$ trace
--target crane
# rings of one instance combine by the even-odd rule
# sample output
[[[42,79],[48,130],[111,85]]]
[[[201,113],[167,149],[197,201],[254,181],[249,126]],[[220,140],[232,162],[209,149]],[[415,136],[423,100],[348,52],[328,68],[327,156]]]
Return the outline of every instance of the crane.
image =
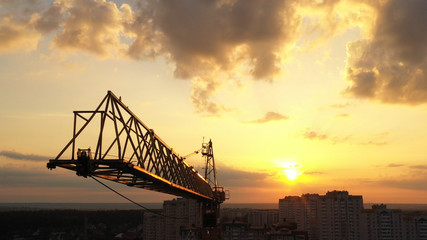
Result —
[[[89,177],[96,177],[112,181],[129,186],[175,195],[198,200],[202,204],[203,214],[203,228],[215,228],[219,220],[219,212],[220,206],[227,198],[223,187],[218,186],[212,143],[211,139],[208,143],[203,143],[201,148],[190,155],[196,154],[201,151],[203,156],[206,160],[205,175],[203,176],[185,161],[185,157],[180,156],[146,125],[115,95],[109,90],[106,95],[96,109],[92,111],[74,111],[73,135],[71,139],[54,159],[50,159],[46,168],[53,169],[59,167],[74,171],[78,176]],[[86,146],[95,146],[94,152],[89,148],[76,148],[80,143]]]

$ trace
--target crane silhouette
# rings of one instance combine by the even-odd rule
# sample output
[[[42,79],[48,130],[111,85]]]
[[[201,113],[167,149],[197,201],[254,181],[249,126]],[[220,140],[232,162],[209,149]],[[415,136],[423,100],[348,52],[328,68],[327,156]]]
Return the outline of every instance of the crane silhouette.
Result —
[[[198,200],[202,204],[203,214],[203,228],[215,228],[218,222],[220,205],[227,197],[223,187],[219,187],[216,173],[212,142],[203,143],[200,150],[206,161],[204,177],[185,161],[185,157],[180,156],[149,128],[115,95],[110,90],[106,95],[96,109],[92,111],[74,111],[73,136],[55,159],[48,160],[47,166],[50,170],[59,167],[75,171],[78,176],[89,177],[98,177],[130,186]],[[89,148],[75,148],[79,144],[85,146],[95,146],[94,152]]]

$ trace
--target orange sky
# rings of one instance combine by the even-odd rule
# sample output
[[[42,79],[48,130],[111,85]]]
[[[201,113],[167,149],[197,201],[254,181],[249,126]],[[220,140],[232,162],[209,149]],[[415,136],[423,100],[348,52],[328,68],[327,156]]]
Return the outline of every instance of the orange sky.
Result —
[[[24,1],[2,0],[0,7],[0,202],[119,202],[123,201],[96,183],[61,169],[50,171],[45,168],[47,160],[56,156],[72,135],[73,110],[93,110],[109,90],[122,97],[123,101],[176,152],[185,155],[199,148],[203,138],[213,140],[220,184],[231,191],[231,202],[274,202],[287,195],[300,195],[304,193],[324,193],[329,190],[346,190],[355,195],[364,195],[364,202],[407,203],[427,203],[427,154],[425,150],[427,127],[424,120],[427,116],[427,31],[425,27],[427,2],[422,0],[401,1],[395,0],[361,1],[351,0],[317,1],[277,0],[165,1],[119,1],[89,0]],[[152,202],[173,198],[172,196],[109,183],[138,202]],[[201,156],[194,156],[187,161],[200,168]],[[289,170],[294,171],[295,178],[292,182],[284,175]]]

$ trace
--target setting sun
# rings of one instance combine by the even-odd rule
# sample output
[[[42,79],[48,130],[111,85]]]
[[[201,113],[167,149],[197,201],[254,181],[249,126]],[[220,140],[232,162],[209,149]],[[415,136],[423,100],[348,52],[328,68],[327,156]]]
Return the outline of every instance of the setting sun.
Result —
[[[301,164],[291,161],[287,161],[289,162],[284,162],[280,163],[280,167],[281,169],[279,172],[279,176],[283,177],[287,180],[292,182],[299,178],[303,173],[302,169],[301,171],[302,166]]]
[[[298,177],[301,173],[296,169],[286,169],[283,171],[288,180],[293,181],[298,178]]]

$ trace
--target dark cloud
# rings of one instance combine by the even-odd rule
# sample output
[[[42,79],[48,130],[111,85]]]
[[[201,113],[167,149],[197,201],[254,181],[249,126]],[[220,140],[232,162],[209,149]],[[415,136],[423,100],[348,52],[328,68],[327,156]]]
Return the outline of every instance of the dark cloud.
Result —
[[[267,184],[273,184],[271,180],[271,175],[267,173],[259,172],[253,172],[224,166],[217,169],[220,181],[220,185],[229,187],[233,187],[238,186],[238,187],[253,186],[253,187],[258,186],[264,186]]]
[[[284,53],[287,45],[294,44],[300,22],[295,9],[294,1],[270,0],[272,1],[251,0],[217,1],[181,0],[161,0],[152,2],[149,7],[155,11],[152,21],[157,25],[156,30],[162,32],[158,40],[161,44],[162,52],[167,54],[175,64],[175,77],[185,79],[193,79],[192,94],[190,98],[198,112],[205,112],[216,115],[227,109],[220,104],[213,100],[213,96],[224,83],[234,79],[233,72],[240,66],[249,67],[248,73],[255,79],[270,81],[280,72],[279,63],[286,57]],[[133,52],[132,56],[138,55],[137,51]]]
[[[351,83],[351,85],[346,92],[352,94],[357,97],[375,99],[385,102],[393,103],[414,104],[426,103],[427,99],[427,28],[424,26],[427,21],[427,1],[421,0],[411,0],[407,1],[391,0],[386,3],[384,7],[378,10],[378,17],[373,34],[372,39],[368,40],[359,40],[348,45],[347,78]]]
[[[41,16],[39,16],[35,22],[35,28],[38,30],[42,33],[48,33],[57,29],[58,29],[62,21],[63,15],[62,17],[62,12],[64,8],[64,3],[58,2],[53,2],[47,10],[42,13]]]
[[[269,122],[274,121],[288,120],[289,118],[289,117],[276,112],[267,112],[264,117],[248,122],[251,123],[265,123]]]
[[[236,53],[237,47],[242,47],[242,53],[252,66],[252,74],[256,79],[270,78],[278,72],[277,63],[279,59],[279,52],[284,45],[292,41],[298,26],[295,9],[291,1],[274,0],[270,1],[252,0],[218,1],[209,1],[187,0],[181,1],[160,0],[153,2],[152,8],[156,11],[154,20],[165,37],[164,47],[171,55],[176,64],[175,76],[182,78],[188,78],[195,75],[199,67],[206,68],[219,67],[225,70],[231,69],[236,60],[232,58]]]
[[[46,161],[46,163],[49,159],[49,157],[45,156],[30,154],[25,154],[13,151],[0,151],[0,156],[2,156],[13,159],[17,160],[21,160],[40,161]]]
[[[324,140],[328,139],[329,136],[325,134],[316,132],[311,130],[307,129],[305,133],[303,135],[304,138],[312,140]]]
[[[87,184],[84,184],[81,182],[87,179],[79,178],[73,174],[65,174],[59,171],[51,171],[46,168],[34,169],[23,168],[19,169],[9,166],[2,166],[0,169],[0,185],[19,187],[81,187],[88,187]]]

